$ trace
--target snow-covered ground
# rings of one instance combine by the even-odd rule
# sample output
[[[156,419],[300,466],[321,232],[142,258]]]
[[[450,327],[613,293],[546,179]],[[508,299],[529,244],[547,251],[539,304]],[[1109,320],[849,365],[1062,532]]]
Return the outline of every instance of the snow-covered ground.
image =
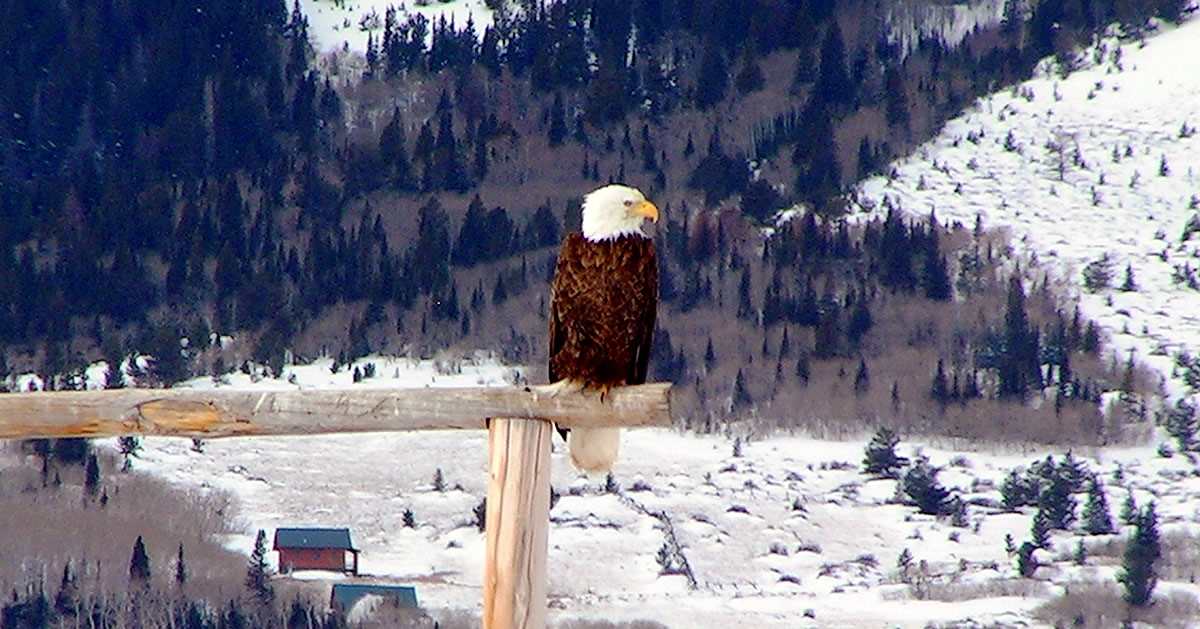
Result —
[[[1185,226],[1200,214],[1200,18],[1169,28],[1142,43],[1108,38],[1079,58],[1084,68],[1063,77],[1047,68],[1040,77],[980,100],[966,114],[948,123],[938,137],[888,168],[889,173],[859,184],[857,197],[875,213],[884,212],[884,199],[916,216],[927,216],[932,209],[941,220],[959,221],[970,227],[980,215],[986,227],[1009,227],[1021,252],[1034,259],[1071,293],[1080,295],[1083,312],[1103,325],[1123,358],[1130,351],[1169,376],[1171,359],[1179,350],[1200,348],[1200,290],[1172,280],[1176,266],[1200,271],[1200,238],[1184,239]],[[1112,288],[1092,293],[1082,289],[1082,269],[1105,254],[1111,258]],[[1121,292],[1126,266],[1132,267],[1138,290]],[[1182,392],[1177,382],[1169,387],[1174,396]]]
[[[968,527],[956,528],[892,501],[896,481],[870,480],[858,471],[865,441],[832,442],[782,436],[746,444],[737,457],[729,440],[660,430],[627,431],[615,473],[622,493],[612,495],[576,476],[560,452],[553,459],[553,484],[562,496],[552,510],[549,557],[551,617],[649,618],[673,627],[920,627],[970,618],[982,626],[1044,626],[1030,616],[1034,607],[1080,582],[1113,580],[1115,560],[1100,555],[1081,568],[1069,561],[1077,536],[1059,533],[1036,582],[1015,580],[1014,560],[1003,550],[1006,532],[1019,543],[1029,537],[1031,513],[1011,514],[992,508],[1005,473],[1051,452],[980,451],[962,443],[920,444],[934,465],[946,466],[940,480],[969,500]],[[1132,265],[1140,290],[1081,295],[1084,310],[1107,326],[1121,352],[1131,349],[1168,375],[1170,354],[1200,345],[1200,293],[1170,280],[1175,264],[1200,268],[1199,245],[1181,239],[1192,195],[1200,196],[1200,139],[1186,130],[1200,128],[1200,19],[1147,41],[1108,45],[1068,78],[1047,75],[986,99],[893,169],[896,175],[862,183],[858,197],[879,207],[885,197],[920,217],[935,209],[939,218],[1012,229],[1020,249],[1078,291],[1082,266],[1108,252],[1118,286],[1126,264]],[[469,521],[485,491],[486,441],[483,432],[452,432],[216,440],[197,452],[187,440],[149,439],[135,466],[196,490],[226,489],[239,499],[242,536],[230,544],[248,549],[256,529],[303,525],[348,526],[362,549],[361,568],[368,575],[417,585],[422,603],[432,608],[478,608],[484,537]],[[1148,445],[1092,451],[1081,457],[1107,481],[1119,466],[1141,505],[1155,499],[1164,533],[1200,531],[1200,474],[1185,457],[1159,458]],[[511,381],[513,371],[484,359],[456,365],[376,359],[376,376],[353,385],[348,369],[332,375],[327,361],[292,369],[294,382],[233,376],[225,387],[343,387],[496,385]],[[918,602],[897,579],[896,560],[904,548],[926,566],[942,596]],[[662,574],[656,555],[673,536],[696,579]],[[1159,589],[1197,594],[1195,585],[1167,579]],[[325,1],[302,3],[312,22],[332,5]],[[1126,493],[1109,481],[1108,503],[1115,514]],[[432,480],[440,467],[449,489],[435,492]],[[406,508],[413,511],[416,527],[402,525]],[[356,16],[371,3],[348,4]],[[216,386],[206,378],[191,386]]]
[[[1069,565],[1076,536],[1059,533],[1053,554],[1064,558],[1043,571],[1044,582],[1016,581],[1014,562],[1003,549],[1006,532],[1019,542],[1028,538],[1032,511],[1017,515],[980,505],[998,503],[1000,482],[1010,469],[1058,451],[962,451],[966,444],[901,444],[903,455],[919,449],[944,470],[939,479],[970,502],[967,527],[959,528],[894,502],[896,480],[872,480],[859,472],[865,441],[833,442],[786,436],[745,444],[736,457],[732,443],[721,437],[683,435],[667,430],[627,431],[615,475],[622,492],[614,495],[576,475],[560,451],[553,457],[553,485],[561,496],[551,511],[549,578],[551,618],[653,619],[672,627],[924,627],[929,623],[971,619],[1011,626],[1029,623],[1032,609],[1076,580],[1113,579],[1112,559],[1099,558],[1081,569]],[[472,511],[486,493],[486,438],[482,430],[214,440],[197,453],[189,440],[150,438],[134,466],[193,490],[224,489],[238,498],[241,535],[229,543],[248,552],[256,529],[283,526],[348,526],[360,548],[363,575],[417,586],[422,604],[432,609],[478,609],[485,536],[472,523]],[[1161,459],[1148,446],[1092,452],[1088,463],[1107,481],[1119,464],[1141,505],[1155,499],[1165,532],[1198,527],[1200,512],[1190,501],[1200,488],[1193,466],[1183,458]],[[237,373],[226,386],[243,388],[503,385],[514,372],[487,360],[461,365],[461,375],[441,375],[433,363],[373,358],[379,376],[353,385],[348,368],[331,375],[328,360],[292,369],[294,385],[285,379],[253,381]],[[897,579],[896,560],[904,548],[922,563],[947,600],[916,600]],[[694,589],[683,575],[664,575],[656,557],[672,534],[696,577]],[[1114,515],[1126,492],[1110,482],[1108,499]],[[436,470],[441,468],[447,491],[434,490]],[[413,511],[415,528],[402,524],[405,509]],[[343,579],[309,571],[305,579]],[[200,379],[190,386],[212,387],[212,379]]]
[[[443,15],[461,29],[469,19],[473,21],[476,32],[482,37],[484,29],[493,24],[493,12],[487,8],[483,0],[429,0],[423,3],[411,0],[300,0],[300,9],[308,20],[310,37],[316,50],[325,53],[346,50],[365,55],[369,33],[378,43],[382,35],[386,10],[390,7],[396,7],[398,23],[403,23],[409,14],[422,14],[431,21],[431,34],[433,20]]]

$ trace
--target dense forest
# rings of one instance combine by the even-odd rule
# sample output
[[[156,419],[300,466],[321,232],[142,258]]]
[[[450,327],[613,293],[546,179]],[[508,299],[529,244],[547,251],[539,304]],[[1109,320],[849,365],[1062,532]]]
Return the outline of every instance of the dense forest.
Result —
[[[837,418],[975,435],[952,419],[968,400],[1043,397],[1090,401],[1133,369],[1097,362],[1097,340],[1084,341],[1089,326],[1038,286],[1037,270],[1011,267],[1003,243],[982,233],[893,212],[884,222],[854,228],[839,219],[854,206],[847,185],[915,145],[982,93],[1026,77],[1040,57],[1068,52],[1108,23],[1180,18],[1182,1],[1011,2],[1001,23],[980,28],[955,48],[931,39],[907,49],[889,38],[871,2],[727,0],[495,2],[496,24],[483,28],[388,10],[373,31],[361,67],[315,54],[299,5],[223,1],[4,3],[0,63],[0,376],[36,370],[50,389],[83,386],[82,367],[100,358],[115,366],[136,353],[154,356],[151,368],[133,375],[137,384],[154,386],[250,363],[281,376],[287,361],[337,355],[341,365],[374,351],[429,356],[443,348],[486,348],[515,363],[541,364],[548,282],[557,240],[576,225],[581,194],[609,180],[636,184],[665,210],[659,230],[663,307],[654,357],[655,377],[677,381],[687,424],[712,430],[733,415],[764,417],[784,427]],[[1094,441],[1111,437],[1091,418],[1026,436]],[[929,374],[895,366],[905,352],[916,352]],[[798,416],[790,399],[831,398]],[[778,227],[775,213],[799,202],[802,212]],[[819,397],[804,393],[806,383],[828,381]],[[115,373],[105,386],[128,384]]]

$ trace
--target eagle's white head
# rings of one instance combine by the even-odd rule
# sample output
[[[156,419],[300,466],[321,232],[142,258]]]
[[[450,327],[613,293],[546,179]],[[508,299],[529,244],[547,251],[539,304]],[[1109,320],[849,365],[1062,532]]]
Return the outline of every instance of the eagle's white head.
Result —
[[[599,241],[616,238],[625,235],[635,235],[646,236],[642,230],[642,221],[647,218],[657,223],[659,216],[658,209],[637,189],[622,185],[613,184],[599,188],[585,196],[582,207],[582,233],[588,241]]]

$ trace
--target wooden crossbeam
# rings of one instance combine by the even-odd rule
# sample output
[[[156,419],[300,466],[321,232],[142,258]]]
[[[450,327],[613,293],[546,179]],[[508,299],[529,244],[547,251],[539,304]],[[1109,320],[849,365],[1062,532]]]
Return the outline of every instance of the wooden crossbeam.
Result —
[[[489,475],[486,519],[487,537],[483,591],[484,629],[544,629],[546,618],[546,565],[548,530],[551,421],[563,427],[638,427],[671,425],[668,383],[613,388],[603,400],[595,392],[561,391],[552,394],[548,386],[527,387],[252,391],[183,389],[138,389],[0,394],[0,439],[55,437],[101,437],[133,434],[209,438],[238,436],[309,435],[336,433],[484,428],[489,417]]]
[[[564,391],[552,396],[546,386],[450,388],[254,391],[183,389],[132,389],[0,394],[0,439],[43,437],[96,437],[134,434],[208,438],[261,435],[310,435],[331,433],[485,428],[485,418],[500,417],[552,421],[564,427],[638,426],[670,426],[669,383],[657,383],[614,388],[602,402],[597,393]]]

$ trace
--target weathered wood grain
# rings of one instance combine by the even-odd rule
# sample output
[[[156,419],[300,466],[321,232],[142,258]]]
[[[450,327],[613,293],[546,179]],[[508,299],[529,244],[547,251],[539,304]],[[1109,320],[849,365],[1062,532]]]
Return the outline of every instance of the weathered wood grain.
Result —
[[[500,417],[553,421],[564,427],[632,426],[670,426],[669,383],[655,383],[613,389],[603,400],[594,392],[564,391],[552,396],[546,387],[505,387],[264,391],[240,391],[181,389],[134,389],[0,394],[0,439],[43,437],[96,437],[135,434],[209,438],[257,435],[308,435],[329,433],[459,429],[483,429],[487,418]]]
[[[483,629],[542,629],[546,626],[547,560],[548,529],[549,525],[551,426],[546,422],[521,419],[498,418],[492,420],[489,429],[489,477],[486,514],[486,549],[483,590]]]

